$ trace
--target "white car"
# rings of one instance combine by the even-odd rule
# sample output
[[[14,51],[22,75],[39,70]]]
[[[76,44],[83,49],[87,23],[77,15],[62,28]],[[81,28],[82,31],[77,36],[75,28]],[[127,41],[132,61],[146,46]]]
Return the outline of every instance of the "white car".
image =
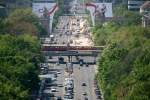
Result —
[[[62,73],[58,71],[57,74],[61,74]]]
[[[56,89],[55,88],[51,88],[51,92],[56,92]]]
[[[77,30],[77,33],[80,33],[80,30]]]

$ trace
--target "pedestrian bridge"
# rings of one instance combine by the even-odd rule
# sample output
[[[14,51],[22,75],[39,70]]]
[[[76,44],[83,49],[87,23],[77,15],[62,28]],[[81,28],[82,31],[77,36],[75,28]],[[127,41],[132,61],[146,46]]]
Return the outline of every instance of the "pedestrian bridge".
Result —
[[[59,46],[61,45],[57,46],[59,45],[55,46],[47,45],[43,45],[41,49],[42,49],[42,53],[46,56],[96,56],[103,50],[104,46],[61,46],[63,45]]]
[[[104,46],[72,46],[58,45],[54,45],[56,46],[50,45],[43,45],[41,49],[43,50],[41,51],[98,51],[103,50]]]

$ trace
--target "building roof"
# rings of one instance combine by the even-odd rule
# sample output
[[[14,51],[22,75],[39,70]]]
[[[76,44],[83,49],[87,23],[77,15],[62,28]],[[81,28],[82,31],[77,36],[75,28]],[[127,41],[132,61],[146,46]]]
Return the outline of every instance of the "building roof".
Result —
[[[141,7],[141,9],[145,9],[150,8],[150,1],[148,1],[144,3]]]

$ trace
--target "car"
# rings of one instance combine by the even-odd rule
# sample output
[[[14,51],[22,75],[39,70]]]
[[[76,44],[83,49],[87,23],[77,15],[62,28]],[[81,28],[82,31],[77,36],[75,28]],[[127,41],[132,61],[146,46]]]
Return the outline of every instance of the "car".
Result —
[[[83,62],[80,62],[80,66],[83,66]]]
[[[49,97],[53,97],[56,96],[52,93],[48,94]]]
[[[58,84],[58,87],[63,87],[63,84]]]
[[[65,42],[62,42],[62,44],[65,44]]]
[[[83,95],[87,95],[86,91],[85,93],[84,91]]]
[[[64,95],[64,99],[68,99],[68,96],[66,95]]]
[[[64,95],[65,100],[66,99],[73,99],[73,94],[67,93]]]
[[[82,83],[82,86],[86,86],[86,83]]]
[[[63,63],[64,62],[64,58],[62,57],[58,57],[58,59],[59,63]]]
[[[73,78],[65,78],[65,81],[69,81],[73,82]]]
[[[72,23],[72,25],[77,25],[74,23]]]
[[[74,43],[73,42],[73,40],[70,40],[70,44]]]
[[[87,96],[86,98],[85,96],[84,100],[88,100]]]
[[[101,92],[99,91],[95,91],[96,96],[97,95],[101,95]]]
[[[99,95],[98,94],[97,99],[101,99],[103,98]]]
[[[90,65],[86,64],[86,68],[87,67]]]
[[[73,90],[74,87],[72,86],[69,86],[65,87],[65,89],[66,91],[71,90]]]
[[[62,73],[58,71],[57,74],[61,74]]]
[[[49,56],[49,59],[52,59],[52,56]]]
[[[51,92],[56,92],[56,89],[55,88],[51,88]]]
[[[59,65],[59,62],[57,62],[56,65]]]
[[[62,100],[62,98],[61,97],[57,97],[56,100]]]
[[[57,87],[59,85],[55,83],[50,83],[45,85],[48,87],[52,87],[51,86]]]
[[[80,32],[80,30],[77,30],[77,32]]]
[[[64,92],[69,93],[73,95],[74,92],[73,89],[69,89],[71,90],[67,90]]]
[[[83,59],[79,59],[79,62],[80,66],[83,66],[83,62],[84,63]]]

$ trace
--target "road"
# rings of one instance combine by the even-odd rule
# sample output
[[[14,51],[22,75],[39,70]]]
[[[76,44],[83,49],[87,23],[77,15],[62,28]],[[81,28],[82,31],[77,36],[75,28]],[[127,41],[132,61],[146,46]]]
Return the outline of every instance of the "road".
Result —
[[[75,85],[75,96],[74,100],[84,100],[85,95],[84,97],[83,93],[85,93],[86,91],[87,95],[86,97],[90,100],[96,100],[96,97],[94,93],[94,85],[93,87],[94,77],[95,73],[94,66],[85,67],[85,66],[82,67],[78,65],[75,65],[74,70],[73,79],[74,77]],[[86,86],[82,86],[83,83],[86,83]]]
[[[70,76],[65,70],[66,66],[66,64],[58,64],[60,65],[54,64],[48,64],[50,65],[49,68],[50,71],[58,71],[62,74],[57,74],[57,80],[55,82],[58,86],[56,88],[57,92],[54,92],[54,94],[56,97],[61,96],[63,98],[65,94],[64,84],[65,80],[65,78],[72,77],[74,81],[74,99],[72,100],[84,100],[85,96],[86,98],[87,96],[88,100],[97,100],[96,97],[95,93],[94,92],[94,79],[96,68],[96,66],[94,65],[89,65],[88,67],[84,65],[82,66],[81,66],[78,64],[74,64],[73,67],[73,72]],[[83,58],[85,62],[86,62],[90,61],[94,59],[93,57],[87,57],[89,58],[85,57],[87,58],[82,57],[82,60]],[[56,61],[59,59],[56,57],[50,60],[54,60]],[[86,86],[82,86],[83,83],[86,83]],[[87,95],[83,95],[83,93],[85,93],[86,91]],[[75,57],[74,56],[73,60],[76,61]],[[63,85],[63,87],[58,87],[61,85]],[[64,59],[67,60],[67,57]]]
[[[73,67],[73,72],[72,74],[68,74],[65,70],[66,66],[66,64],[53,64],[49,63],[49,69],[48,67],[49,73],[55,72],[54,74],[56,75],[57,73],[57,77],[55,81],[53,82],[58,85],[56,86],[51,86],[50,89],[48,88],[49,91],[53,89],[51,88],[55,88],[57,90],[54,92],[50,92],[56,96],[50,99],[50,100],[58,100],[55,98],[59,97],[64,98],[64,95],[66,95],[65,87],[64,82],[65,82],[65,78],[71,78],[73,79],[74,87],[74,93],[73,91],[74,98],[69,100],[85,100],[85,96],[86,98],[87,96],[88,100],[97,100],[96,97],[94,90],[95,90],[94,85],[94,78],[96,73],[96,69],[97,69],[95,65],[89,65],[88,67],[84,65],[82,66],[79,65],[81,64],[74,64]],[[79,15],[65,16],[60,16],[58,25],[57,25],[52,34],[54,37],[54,38],[53,42],[48,43],[51,45],[61,45],[82,46],[92,46],[94,45],[92,40],[91,37],[91,33],[89,29],[89,24],[86,19],[86,18],[81,15],[83,14],[77,14]],[[91,62],[91,61],[95,62],[96,58],[92,57],[81,57],[80,55],[79,59],[81,60],[82,58],[84,62]],[[49,57],[46,57],[46,61],[44,62],[53,61],[57,61],[58,63],[58,57],[56,56],[54,57],[51,58],[53,59],[49,59]],[[74,56],[72,59],[73,62],[78,62],[78,61]],[[67,62],[69,62],[68,57],[64,57],[64,61]],[[80,10],[75,12],[83,12],[83,10],[79,11],[81,10],[79,9]],[[85,83],[85,86],[83,86],[83,83]],[[69,99],[62,99],[64,100],[68,100]],[[77,0],[76,1],[75,3],[77,3]],[[49,99],[45,99],[48,100],[49,100]],[[58,73],[59,71],[59,75]]]

